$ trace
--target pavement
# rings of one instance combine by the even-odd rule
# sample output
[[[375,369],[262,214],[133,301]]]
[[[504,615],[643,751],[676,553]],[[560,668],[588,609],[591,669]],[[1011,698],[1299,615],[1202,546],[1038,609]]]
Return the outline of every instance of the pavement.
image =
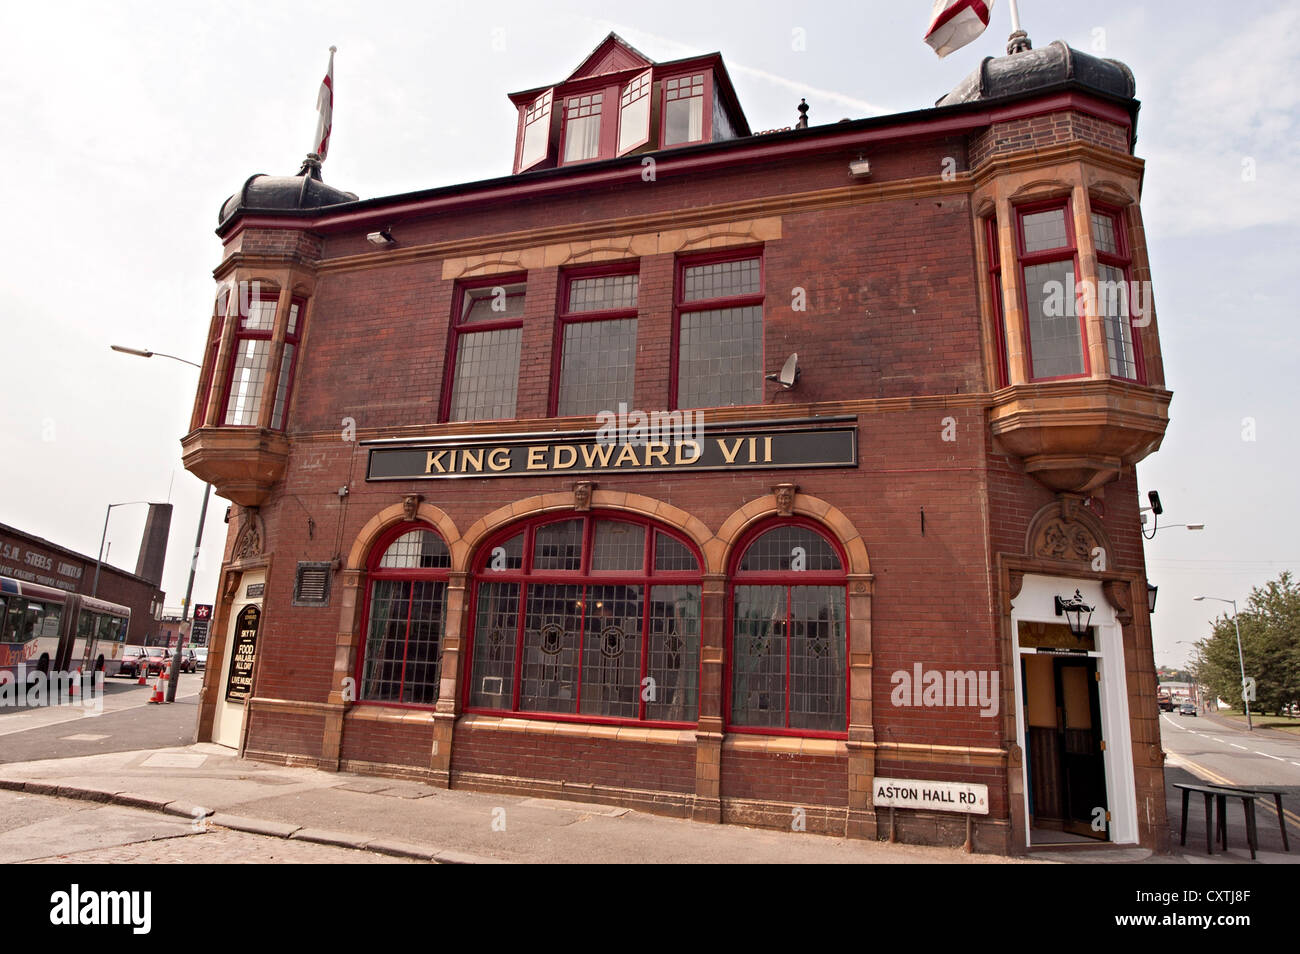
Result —
[[[178,831],[236,832],[356,850],[396,859],[443,863],[818,863],[1023,864],[1035,861],[966,853],[960,849],[872,842],[813,834],[700,823],[603,805],[442,789],[414,782],[280,766],[240,759],[231,749],[209,743],[0,765],[0,789],[31,796],[96,802],[107,808],[141,810],[172,817]],[[33,830],[11,820],[0,829],[0,861],[32,858]]]
[[[1035,852],[1028,859],[966,853],[960,849],[874,842],[812,834],[699,823],[604,805],[436,788],[415,782],[281,766],[241,759],[232,750],[208,742],[189,745],[0,764],[0,789],[46,799],[69,799],[170,817],[180,832],[241,833],[364,852],[386,859],[443,863],[865,863],[880,864],[1169,863],[1214,864],[1250,862],[1241,837],[1232,851],[1207,857],[1196,840],[1180,854],[1157,856],[1141,848],[1104,846]],[[0,829],[0,860],[31,859],[32,830],[12,821]],[[1300,858],[1263,844],[1258,861],[1294,862]],[[1170,826],[1178,825],[1177,790],[1170,787]],[[1268,815],[1260,814],[1261,837],[1268,832]],[[1173,768],[1171,780],[1181,780],[1186,770]]]

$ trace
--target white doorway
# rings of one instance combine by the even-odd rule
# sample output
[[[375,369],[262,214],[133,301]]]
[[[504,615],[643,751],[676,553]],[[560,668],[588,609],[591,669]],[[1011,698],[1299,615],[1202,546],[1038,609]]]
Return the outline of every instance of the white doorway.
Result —
[[[1017,741],[1020,747],[1026,845],[1099,840],[1122,844],[1137,844],[1137,811],[1127,687],[1121,628],[1099,582],[1027,574],[1012,609]],[[1088,634],[1071,642],[1064,618],[1055,614],[1055,597],[1072,598],[1076,591],[1093,610]],[[1055,726],[1063,740],[1059,794],[1051,792],[1045,752],[1043,726]],[[1100,758],[1090,763],[1079,740],[1092,738],[1101,744]],[[1090,815],[1102,828],[1078,824]],[[1098,818],[1096,809],[1109,812],[1109,820]],[[1100,801],[1103,790],[1105,804],[1092,807],[1089,801]]]

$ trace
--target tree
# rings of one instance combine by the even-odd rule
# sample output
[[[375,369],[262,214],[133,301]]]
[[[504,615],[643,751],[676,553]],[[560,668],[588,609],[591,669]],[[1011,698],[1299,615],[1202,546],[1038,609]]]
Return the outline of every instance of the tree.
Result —
[[[1240,628],[1242,653],[1246,675],[1256,681],[1253,709],[1262,713],[1270,712],[1281,713],[1282,708],[1300,700],[1300,586],[1289,571],[1283,571],[1278,578],[1252,590],[1236,621]],[[1211,635],[1197,642],[1195,668],[1199,681],[1209,686],[1219,697],[1237,704],[1241,699],[1241,671],[1238,659],[1236,631],[1231,614],[1226,613],[1213,622]]]

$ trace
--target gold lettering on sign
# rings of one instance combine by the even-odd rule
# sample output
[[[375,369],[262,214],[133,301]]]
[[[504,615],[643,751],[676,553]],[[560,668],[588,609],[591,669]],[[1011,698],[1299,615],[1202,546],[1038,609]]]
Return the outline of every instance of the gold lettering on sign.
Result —
[[[504,447],[495,447],[490,453],[488,459],[488,465],[491,470],[495,472],[500,472],[508,470],[510,466],[510,458],[509,449]]]
[[[558,445],[554,447],[551,468],[557,470],[569,469],[574,466],[577,460],[577,449],[572,445]],[[562,454],[567,452],[567,459],[562,460]]]
[[[730,464],[734,463],[745,438],[738,437],[729,449],[725,438],[717,438],[718,445],[723,455],[725,463]]]
[[[621,467],[625,462],[629,462],[636,467],[639,463],[635,448],[632,444],[624,444],[614,464],[615,467]]]
[[[772,462],[772,440],[771,436],[766,436],[764,439],[764,462],[768,463]]]
[[[594,445],[586,445],[581,448],[585,467],[590,468],[594,466],[596,461],[599,460],[599,466],[604,467],[608,466],[614,449],[614,444],[596,444]]]
[[[670,446],[665,442],[650,442],[646,444],[645,457],[645,463],[648,467],[656,459],[661,466],[668,466],[666,458]]]
[[[475,472],[482,472],[485,449],[480,448],[476,449],[463,449],[461,454],[462,460],[462,468],[468,472],[472,465]]]
[[[446,473],[446,469],[442,466],[442,459],[447,452],[446,450],[435,452],[430,451],[427,455],[426,473]]]
[[[543,444],[542,446],[529,447],[526,468],[528,470],[546,470],[545,456],[546,448]]]
[[[688,440],[677,444],[675,450],[675,464],[680,465],[687,465],[692,464],[699,460],[702,454],[702,446],[700,442],[693,440]],[[687,447],[694,451],[693,455],[689,457],[684,457],[683,452]]]

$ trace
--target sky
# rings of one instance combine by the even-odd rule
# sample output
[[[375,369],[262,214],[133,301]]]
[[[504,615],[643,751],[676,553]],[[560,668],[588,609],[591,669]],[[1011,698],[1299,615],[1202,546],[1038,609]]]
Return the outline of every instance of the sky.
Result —
[[[112,353],[114,342],[201,361],[221,247],[214,232],[220,205],[253,173],[293,175],[313,142],[316,96],[331,45],[337,45],[333,134],[324,179],[365,199],[510,173],[516,114],[506,95],[565,77],[611,29],[656,61],[716,50],[722,52],[752,129],[792,126],[805,96],[813,125],[928,107],[989,55],[1002,55],[1010,28],[1006,0],[996,0],[991,27],[975,42],[940,61],[921,39],[930,14],[928,0],[836,2],[513,3],[171,2],[5,4],[0,17],[7,52],[0,60],[0,161],[5,227],[0,232],[0,317],[3,329],[4,452],[0,456],[0,520],[93,557],[109,503],[150,499],[176,505],[164,580],[169,606],[180,607],[204,488],[179,462],[199,372],[182,363]],[[1142,491],[1159,490],[1166,524],[1147,544],[1149,578],[1160,587],[1153,627],[1157,663],[1179,665],[1224,605],[1191,600],[1201,594],[1239,600],[1284,569],[1300,570],[1300,519],[1293,493],[1299,472],[1294,287],[1300,248],[1300,45],[1300,9],[1286,2],[1020,2],[1021,21],[1036,47],[1060,38],[1081,51],[1123,60],[1133,70],[1141,105],[1136,152],[1147,163],[1142,201],[1171,410],[1164,446],[1137,468]],[[228,502],[214,496],[203,536],[193,602],[214,602]],[[110,563],[133,570],[147,508],[127,505],[111,511]],[[1200,533],[1171,525],[1204,522]]]

